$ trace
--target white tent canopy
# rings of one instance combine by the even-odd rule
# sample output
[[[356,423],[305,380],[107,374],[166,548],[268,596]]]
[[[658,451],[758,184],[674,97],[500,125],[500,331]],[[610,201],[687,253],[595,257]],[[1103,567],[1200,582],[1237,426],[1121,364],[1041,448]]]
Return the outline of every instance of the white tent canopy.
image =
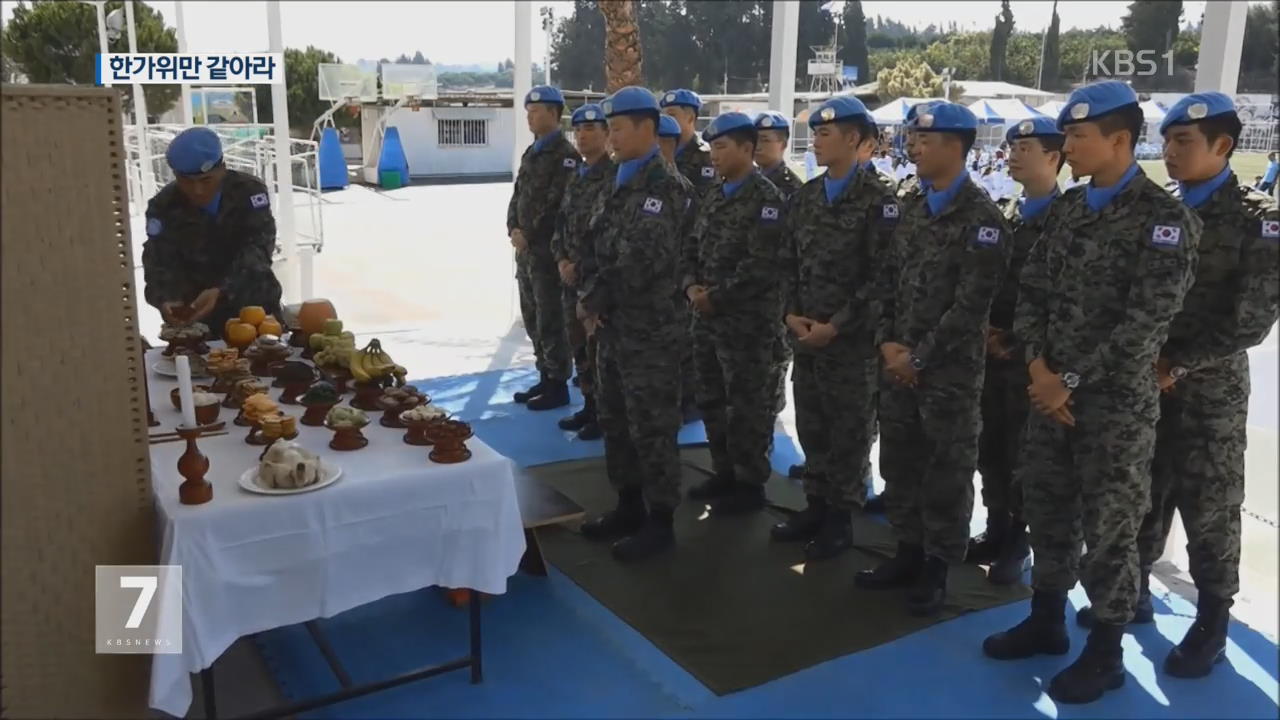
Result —
[[[1065,105],[1065,101],[1051,100],[1035,108],[1039,112],[1047,116],[1056,118],[1061,112]]]
[[[1040,112],[1020,100],[1008,98],[1000,99],[979,99],[968,105],[981,124],[1006,124],[1018,122],[1040,116]]]
[[[1158,124],[1165,118],[1167,111],[1161,104],[1154,100],[1148,100],[1140,103],[1140,108],[1143,112],[1146,124]]]
[[[914,106],[920,103],[938,101],[942,98],[898,98],[872,111],[872,115],[878,125],[896,126],[904,124],[907,112]]]

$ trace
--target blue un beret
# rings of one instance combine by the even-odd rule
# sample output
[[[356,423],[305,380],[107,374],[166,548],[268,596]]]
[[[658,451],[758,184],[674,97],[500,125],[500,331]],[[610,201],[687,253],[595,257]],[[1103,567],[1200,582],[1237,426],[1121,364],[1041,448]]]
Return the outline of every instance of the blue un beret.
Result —
[[[811,112],[808,119],[808,123],[813,129],[823,124],[840,121],[853,120],[860,116],[874,124],[874,120],[864,104],[856,98],[851,96],[841,96],[828,99]]]
[[[693,108],[696,111],[701,108],[702,102],[697,93],[687,89],[670,90],[663,94],[660,103],[663,108],[670,106],[684,106]]]
[[[976,130],[978,124],[977,119],[973,112],[963,105],[949,102],[937,102],[926,107],[919,107],[916,115],[912,120],[910,125],[911,129],[920,132],[930,131],[949,132]]]
[[[732,111],[723,113],[714,119],[703,132],[704,141],[710,142],[730,132],[745,129],[754,129],[754,124],[750,116],[741,112]]]
[[[1138,99],[1132,88],[1123,82],[1111,80],[1094,83],[1078,88],[1071,93],[1058,116],[1057,125],[1060,129],[1069,124],[1093,119],[1129,105],[1138,104]]]
[[[174,172],[179,175],[198,175],[210,171],[222,162],[223,155],[219,136],[207,127],[194,127],[183,131],[172,140],[166,151],[166,160]]]
[[[560,90],[552,86],[544,85],[540,85],[532,88],[525,97],[524,105],[536,103],[565,105],[563,96]]]
[[[1162,136],[1171,125],[1189,124],[1207,118],[1227,114],[1236,115],[1234,102],[1228,95],[1218,92],[1206,92],[1187,95],[1178,101],[1167,113],[1160,126]]]
[[[623,88],[604,100],[602,107],[606,117],[611,117],[618,115],[648,112],[659,113],[660,109],[657,100],[653,94],[645,88],[637,86],[630,86]]]
[[[777,130],[790,131],[790,123],[786,116],[779,112],[775,111],[766,111],[759,114],[755,120],[755,127],[759,130]]]
[[[1039,116],[1023,120],[1010,127],[1006,134],[1006,140],[1011,143],[1017,139],[1037,137],[1052,137],[1063,138],[1063,133],[1058,129],[1055,119],[1045,116]]]
[[[601,123],[605,123],[605,117],[604,112],[600,105],[594,104],[584,104],[573,112],[571,118],[571,125],[576,126],[581,124],[594,122]]]
[[[660,116],[658,126],[658,137],[672,137],[679,138],[681,135],[681,128],[675,118],[668,115],[664,114]]]

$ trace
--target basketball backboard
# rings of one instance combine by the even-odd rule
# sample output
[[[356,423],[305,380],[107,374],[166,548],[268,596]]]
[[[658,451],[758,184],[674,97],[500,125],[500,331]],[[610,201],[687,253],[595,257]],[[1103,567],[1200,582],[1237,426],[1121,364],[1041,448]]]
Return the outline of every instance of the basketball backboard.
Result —
[[[362,102],[374,102],[378,101],[377,75],[375,71],[364,70],[355,65],[330,63],[320,63],[318,67],[318,96],[320,100],[334,101],[355,98]]]
[[[407,97],[416,97],[422,99],[436,99],[438,89],[435,69],[433,65],[411,64],[396,64],[386,63],[381,66],[382,76],[382,98],[390,100],[397,100]]]

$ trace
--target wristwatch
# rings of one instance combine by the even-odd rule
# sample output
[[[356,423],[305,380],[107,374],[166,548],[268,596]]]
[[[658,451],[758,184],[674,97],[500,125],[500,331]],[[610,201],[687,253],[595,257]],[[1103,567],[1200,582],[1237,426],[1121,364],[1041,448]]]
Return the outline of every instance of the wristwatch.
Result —
[[[918,371],[924,369],[925,363],[923,359],[916,355],[912,354],[910,357],[910,364],[912,368]]]
[[[1188,370],[1182,366],[1173,366],[1169,372],[1170,376],[1175,380],[1181,380],[1187,376]]]
[[[1078,374],[1073,372],[1065,372],[1060,374],[1060,377],[1063,384],[1068,390],[1073,390],[1077,388],[1081,379]]]

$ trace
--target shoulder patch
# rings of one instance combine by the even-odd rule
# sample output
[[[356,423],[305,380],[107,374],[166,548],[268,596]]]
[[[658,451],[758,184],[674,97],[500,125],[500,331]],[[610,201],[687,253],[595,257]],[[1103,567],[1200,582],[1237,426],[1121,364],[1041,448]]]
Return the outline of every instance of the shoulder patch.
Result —
[[[264,208],[269,206],[269,199],[267,193],[258,193],[251,196],[250,201],[253,208],[258,209]]]
[[[1165,247],[1176,247],[1180,244],[1181,232],[1181,227],[1162,225],[1156,225],[1153,230],[1151,241],[1153,245]]]
[[[892,202],[884,205],[883,208],[883,218],[888,219],[895,219],[899,217],[899,207],[897,203]]]
[[[649,197],[645,199],[642,207],[642,211],[648,214],[657,215],[661,213],[663,206],[662,200],[653,197]]]
[[[701,169],[701,176],[705,178],[714,178],[715,174],[715,169],[711,166],[706,166]]]
[[[158,235],[162,232],[163,227],[160,219],[154,217],[147,220],[146,231],[147,235],[151,236]]]
[[[1261,223],[1261,237],[1269,239],[1280,239],[1280,220],[1263,220]]]
[[[976,236],[976,243],[983,245],[994,245],[998,244],[1000,236],[1000,228],[983,226],[978,228]]]
[[[761,212],[760,218],[764,221],[776,221],[779,216],[779,210],[777,207],[769,206],[763,206]]]
[[[577,163],[573,158],[565,158],[563,161],[563,166],[568,168],[572,168],[576,167]]]

